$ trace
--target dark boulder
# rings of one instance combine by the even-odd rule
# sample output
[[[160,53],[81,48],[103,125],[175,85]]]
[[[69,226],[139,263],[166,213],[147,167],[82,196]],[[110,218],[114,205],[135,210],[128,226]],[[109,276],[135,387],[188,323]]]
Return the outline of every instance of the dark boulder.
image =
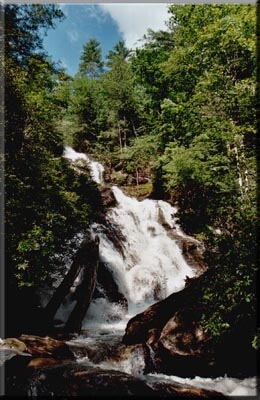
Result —
[[[164,373],[168,373],[180,376],[186,377],[189,370],[189,376],[201,375],[199,376],[210,376],[212,367],[214,364],[214,356],[210,344],[209,336],[202,329],[199,324],[198,317],[194,308],[187,308],[177,311],[174,315],[166,324],[162,330],[157,345],[157,350],[156,354],[157,362],[157,369]]]
[[[225,399],[227,397],[221,393],[213,390],[209,390],[201,388],[194,387],[189,385],[182,385],[176,382],[172,383],[167,382],[158,382],[160,381],[152,383],[151,385],[155,393],[157,392],[160,398],[171,397],[181,398],[185,397],[191,399],[209,399],[220,398]]]

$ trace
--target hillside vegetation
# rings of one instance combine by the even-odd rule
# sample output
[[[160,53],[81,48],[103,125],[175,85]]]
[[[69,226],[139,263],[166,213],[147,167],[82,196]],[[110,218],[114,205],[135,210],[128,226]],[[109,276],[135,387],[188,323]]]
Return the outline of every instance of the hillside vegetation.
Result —
[[[180,224],[187,233],[204,241],[207,249],[207,264],[215,270],[215,278],[205,287],[203,300],[208,312],[201,317],[205,329],[217,339],[222,333],[243,322],[248,324],[248,338],[256,348],[257,344],[255,321],[256,283],[257,191],[256,84],[256,5],[216,5],[169,5],[169,19],[164,31],[149,31],[143,39],[141,49],[127,49],[122,40],[109,52],[105,61],[101,59],[101,44],[93,37],[83,47],[77,75],[73,78],[53,63],[42,47],[42,32],[64,17],[57,5],[5,5],[5,143],[6,199],[5,219],[6,233],[6,256],[7,332],[22,323],[25,308],[32,305],[32,293],[43,284],[51,283],[53,271],[65,272],[65,257],[70,257],[77,245],[77,235],[84,232],[105,211],[97,185],[92,181],[87,165],[83,167],[85,174],[77,174],[62,157],[64,145],[69,144],[79,151],[87,152],[105,165],[106,179],[131,192],[131,188],[136,187],[141,196],[165,199],[178,206]]]

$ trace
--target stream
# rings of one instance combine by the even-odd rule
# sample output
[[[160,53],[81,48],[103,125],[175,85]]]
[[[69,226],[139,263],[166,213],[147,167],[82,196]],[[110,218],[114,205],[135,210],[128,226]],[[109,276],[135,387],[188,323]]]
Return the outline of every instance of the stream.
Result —
[[[185,284],[185,278],[195,276],[197,271],[188,265],[177,242],[169,235],[169,231],[174,231],[180,236],[188,237],[181,229],[176,220],[176,209],[164,201],[147,199],[140,201],[132,197],[127,196],[115,185],[111,189],[117,201],[117,205],[109,210],[107,217],[108,224],[111,228],[111,232],[107,232],[107,227],[96,223],[92,225],[91,229],[94,235],[98,235],[100,240],[99,251],[100,261],[111,274],[121,296],[124,301],[112,301],[108,297],[104,285],[98,283],[97,290],[99,294],[92,301],[83,322],[81,334],[69,342],[75,348],[85,348],[85,351],[77,354],[77,362],[84,365],[97,366],[105,370],[116,370],[125,372],[143,379],[151,385],[159,381],[166,384],[172,382],[184,383],[195,387],[215,390],[228,396],[256,396],[256,377],[241,380],[225,376],[213,379],[198,377],[191,379],[152,373],[144,374],[145,364],[143,352],[138,349],[125,359],[119,360],[108,359],[107,354],[112,352],[121,344],[127,322],[135,315],[143,311],[149,306],[184,288]],[[88,158],[86,154],[75,152],[71,147],[66,147],[63,156],[71,161],[74,168],[81,158],[89,163],[93,179],[97,184],[103,184],[103,175],[104,169],[102,165]],[[70,307],[65,305],[58,310],[58,319],[65,318]]]

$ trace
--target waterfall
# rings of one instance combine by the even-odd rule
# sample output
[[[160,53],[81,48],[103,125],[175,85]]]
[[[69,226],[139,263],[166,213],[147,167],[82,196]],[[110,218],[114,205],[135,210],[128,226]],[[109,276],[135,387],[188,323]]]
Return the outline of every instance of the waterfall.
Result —
[[[95,182],[99,184],[103,183],[103,175],[104,169],[103,165],[97,162],[92,160],[84,153],[79,153],[74,150],[70,147],[69,146],[65,146],[64,155],[63,153],[64,158],[67,158],[71,160],[74,165],[74,168],[78,169],[77,168],[77,164],[80,165],[80,160],[84,160],[89,165],[91,172],[92,177]]]
[[[164,201],[147,199],[140,201],[126,195],[116,186],[112,186],[112,190],[117,202],[117,206],[111,208],[107,214],[107,226],[95,223],[91,228],[94,234],[99,236],[100,242],[100,260],[110,272],[118,287],[119,291],[127,301],[128,307],[127,312],[121,304],[111,302],[104,296],[94,299],[91,304],[84,321],[83,327],[91,327],[107,329],[112,328],[124,329],[127,320],[150,305],[165,298],[174,292],[181,290],[185,284],[185,278],[194,276],[195,272],[186,262],[176,241],[169,235],[169,231],[178,231],[179,235],[183,233],[175,221],[176,209]],[[82,153],[78,153],[66,146],[64,156],[72,160],[74,167],[77,167],[78,160],[83,159],[88,163],[92,172],[93,179],[98,183],[102,183],[103,166]],[[107,227],[113,227],[111,234],[107,235]],[[99,291],[104,290],[99,286]],[[120,243],[117,242],[120,236]]]
[[[109,246],[108,239],[105,235],[101,235],[100,250],[100,257],[113,272],[115,278],[124,295],[127,299],[130,307],[134,310],[136,305],[143,309],[154,302],[162,299],[174,292],[181,290],[184,286],[184,280],[186,276],[190,277],[194,275],[194,271],[188,266],[181,253],[180,249],[175,241],[169,237],[167,228],[163,226],[164,221],[168,221],[168,225],[173,229],[175,224],[174,219],[175,209],[171,207],[165,202],[146,199],[142,201],[138,201],[134,198],[124,195],[120,189],[114,186],[112,189],[118,203],[116,207],[112,208],[108,214],[109,223],[115,225],[123,237],[124,251],[123,256],[114,246]]]

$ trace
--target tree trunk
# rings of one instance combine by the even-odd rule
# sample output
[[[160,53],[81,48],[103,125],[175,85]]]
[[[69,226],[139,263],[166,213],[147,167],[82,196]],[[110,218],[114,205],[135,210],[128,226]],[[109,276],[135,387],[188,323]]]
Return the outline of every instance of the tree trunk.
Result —
[[[136,137],[137,137],[137,133],[134,123],[133,119],[131,117],[131,120],[133,132],[135,136]]]
[[[245,156],[244,147],[243,137],[241,137],[240,144],[241,158],[241,162],[243,169],[244,185],[245,195],[249,190],[249,185],[248,174],[248,170],[246,164],[246,160]]]
[[[136,168],[136,183],[138,187],[139,185],[139,175],[138,168]]]
[[[88,252],[88,256],[85,261],[85,264],[83,268],[83,274],[82,279],[80,284],[76,290],[75,295],[77,302],[66,324],[65,331],[72,333],[80,333],[81,328],[83,319],[91,302],[94,291],[96,286],[97,278],[97,274],[99,262],[99,238],[100,237],[96,236],[95,241],[91,243],[92,245]]]
[[[119,139],[120,151],[122,154],[122,140],[121,135],[120,122],[118,122],[118,135]]]
[[[240,166],[240,161],[239,159],[238,148],[236,144],[234,147],[236,162],[237,169],[238,175],[238,182],[240,190],[241,196],[242,198],[243,196],[243,185],[242,174]]]
[[[89,261],[91,261],[91,245],[93,249],[94,244],[93,241],[88,238],[83,241],[81,245],[74,258],[71,268],[65,276],[63,280],[56,290],[51,299],[47,305],[44,310],[44,323],[46,323],[47,327],[52,326],[54,317],[56,313],[62,302],[69,292],[71,287],[73,284],[80,271],[84,266],[88,265]]]

